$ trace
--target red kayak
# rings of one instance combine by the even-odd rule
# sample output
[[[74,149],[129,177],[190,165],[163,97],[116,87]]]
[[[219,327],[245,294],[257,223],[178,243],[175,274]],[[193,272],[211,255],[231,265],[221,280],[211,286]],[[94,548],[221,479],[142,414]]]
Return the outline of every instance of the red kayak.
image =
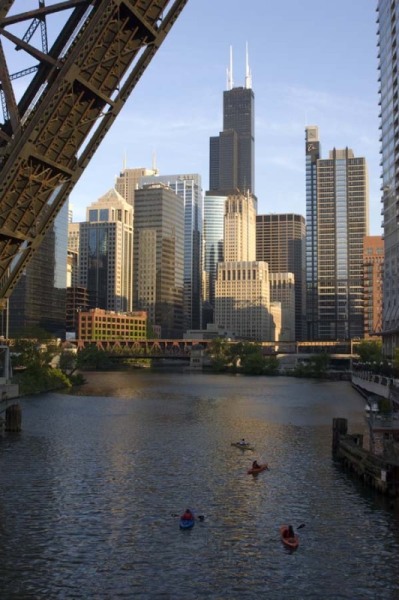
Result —
[[[261,464],[258,468],[252,468],[247,471],[248,474],[252,474],[255,475],[264,471],[268,469],[268,465],[266,462],[265,464]]]
[[[289,536],[289,530],[288,525],[283,525],[281,526],[280,527],[280,532],[281,540],[286,547],[292,550],[295,550],[299,545],[299,536],[295,533],[294,536]]]

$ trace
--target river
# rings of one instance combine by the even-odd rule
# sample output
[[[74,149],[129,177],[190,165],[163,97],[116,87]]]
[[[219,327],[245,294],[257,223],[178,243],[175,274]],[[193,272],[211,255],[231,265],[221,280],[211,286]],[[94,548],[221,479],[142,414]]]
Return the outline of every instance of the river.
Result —
[[[88,374],[88,383],[75,395],[52,393],[22,399],[23,429],[21,434],[0,434],[0,600],[101,600],[138,599],[187,600],[207,598],[220,600],[243,599],[399,599],[397,562],[399,554],[399,511],[355,482],[331,460],[331,430],[333,417],[347,417],[352,432],[364,431],[364,401],[347,382],[321,382],[281,377],[269,378],[140,370],[125,372]],[[300,526],[300,547],[290,554],[279,540],[279,526],[284,523]],[[189,507],[206,518],[190,531],[180,531],[177,516]],[[268,461],[270,469],[254,477],[246,473],[253,460]],[[253,452],[232,447],[230,443],[244,437],[256,446]]]

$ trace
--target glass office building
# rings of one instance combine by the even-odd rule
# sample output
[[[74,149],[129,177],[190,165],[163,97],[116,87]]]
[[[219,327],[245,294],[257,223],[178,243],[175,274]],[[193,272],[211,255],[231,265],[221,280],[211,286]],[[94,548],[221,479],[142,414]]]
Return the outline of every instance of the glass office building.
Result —
[[[305,339],[306,308],[305,255],[305,234],[306,228],[304,216],[295,214],[269,214],[256,216],[256,260],[268,262],[269,268],[269,274],[286,274],[295,275],[288,280],[294,279],[295,299],[295,314],[293,318],[295,326],[289,328],[292,333],[290,341],[295,340],[299,341]],[[275,296],[272,300],[278,300]]]
[[[134,273],[133,296],[134,310],[146,310],[150,324],[161,330],[161,337],[172,339],[183,338],[183,292],[184,270],[184,201],[168,186],[159,182],[136,189],[135,198],[134,231]]]
[[[204,301],[209,307],[210,312],[214,308],[215,298],[215,283],[217,271],[217,263],[224,261],[224,223],[225,207],[227,196],[212,195],[212,192],[206,192],[204,199],[204,213],[203,236],[204,250],[203,254],[204,258],[204,267],[206,286],[203,297]],[[208,322],[212,322],[211,317],[209,314]]]
[[[5,335],[8,328],[9,338],[24,335],[35,336],[39,328],[56,337],[65,339],[66,321],[67,251],[68,247],[68,203],[65,203],[35,254],[24,271],[9,300],[9,314],[3,314],[7,321],[2,323],[3,335]]]
[[[378,13],[378,28],[380,99],[381,160],[382,172],[382,206],[385,262],[384,271],[382,333],[385,354],[391,358],[394,354],[395,348],[399,346],[399,99],[399,83],[398,79],[399,65],[398,56],[399,34],[399,0],[379,0],[377,9]]]
[[[183,326],[184,331],[201,328],[201,274],[202,270],[201,255],[202,229],[203,194],[201,184],[201,176],[197,174],[177,174],[175,175],[149,176],[142,177],[139,182],[139,186],[154,183],[161,183],[170,187],[184,202],[184,322]]]
[[[115,189],[111,189],[97,201],[89,206],[86,211],[86,221],[80,224],[79,267],[80,285],[88,289],[89,295],[90,308],[99,308],[116,311],[132,311],[133,231],[133,208]]]

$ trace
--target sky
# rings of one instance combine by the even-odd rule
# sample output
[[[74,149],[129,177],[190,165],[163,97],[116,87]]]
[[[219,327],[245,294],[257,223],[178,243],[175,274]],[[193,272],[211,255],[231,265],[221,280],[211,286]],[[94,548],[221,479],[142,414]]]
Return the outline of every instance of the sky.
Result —
[[[305,126],[318,125],[323,159],[332,148],[351,147],[356,156],[364,156],[368,163],[370,195],[370,235],[381,235],[379,126],[376,0],[335,0],[331,2],[311,0],[189,0],[187,4],[130,97],[70,196],[75,221],[85,220],[85,208],[112,188],[124,164],[130,168],[152,166],[154,154],[160,174],[200,173],[204,192],[209,186],[209,138],[222,130],[222,94],[226,87],[226,70],[229,60],[229,47],[233,46],[234,86],[244,86],[245,68],[245,47],[247,42],[255,99],[255,192],[258,198],[258,214],[293,212],[305,216]]]

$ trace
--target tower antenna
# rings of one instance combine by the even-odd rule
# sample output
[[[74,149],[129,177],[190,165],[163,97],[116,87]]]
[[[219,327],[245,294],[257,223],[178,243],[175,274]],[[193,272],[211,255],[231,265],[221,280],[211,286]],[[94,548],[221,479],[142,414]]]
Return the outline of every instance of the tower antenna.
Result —
[[[252,76],[251,71],[249,65],[249,57],[248,46],[248,42],[246,42],[246,64],[245,83],[245,87],[248,89],[252,88]]]
[[[234,82],[233,81],[233,50],[231,45],[230,48],[230,59],[229,66],[227,70],[227,89],[229,90],[233,89]]]

